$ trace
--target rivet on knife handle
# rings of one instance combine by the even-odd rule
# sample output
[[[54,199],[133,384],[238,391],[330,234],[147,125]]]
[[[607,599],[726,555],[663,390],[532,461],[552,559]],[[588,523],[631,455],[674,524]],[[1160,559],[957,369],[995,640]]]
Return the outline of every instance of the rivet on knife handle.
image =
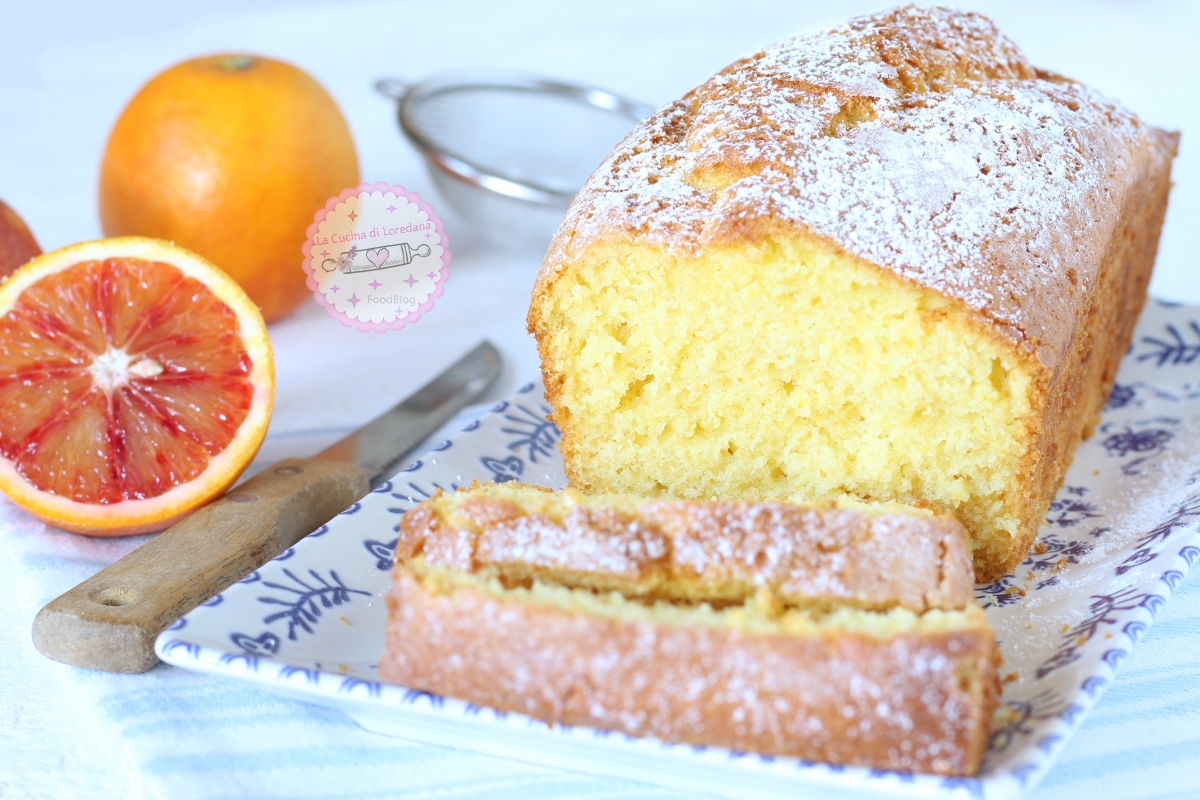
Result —
[[[141,673],[158,663],[153,647],[156,636],[184,613],[253,571],[365,495],[369,489],[368,475],[356,465],[322,460],[286,459],[235,488],[223,498],[202,509],[48,604],[36,617],[33,627],[33,643],[43,655],[63,663],[113,672]]]

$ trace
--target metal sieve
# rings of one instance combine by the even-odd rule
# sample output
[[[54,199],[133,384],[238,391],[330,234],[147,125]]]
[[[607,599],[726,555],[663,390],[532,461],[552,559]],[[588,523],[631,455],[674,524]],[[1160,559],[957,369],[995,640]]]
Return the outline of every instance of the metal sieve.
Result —
[[[521,73],[493,71],[458,71],[441,73],[414,84],[394,79],[378,80],[376,90],[397,102],[398,122],[405,136],[422,154],[435,184],[450,206],[489,242],[510,250],[543,250],[562,220],[568,204],[590,174],[633,125],[654,109],[603,90]]]

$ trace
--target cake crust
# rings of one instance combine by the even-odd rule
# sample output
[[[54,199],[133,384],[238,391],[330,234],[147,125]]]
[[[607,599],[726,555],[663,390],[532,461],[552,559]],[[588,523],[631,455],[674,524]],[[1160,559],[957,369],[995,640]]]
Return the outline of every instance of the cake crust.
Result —
[[[717,628],[685,627],[619,620],[496,598],[466,587],[448,594],[432,591],[406,570],[398,570],[388,602],[389,620],[380,674],[387,680],[560,724],[592,726],[672,741],[881,768],[958,775],[975,774],[982,759],[997,690],[994,678],[997,649],[985,622],[981,629],[937,634],[901,634],[887,641],[852,633],[821,637],[770,636]]]

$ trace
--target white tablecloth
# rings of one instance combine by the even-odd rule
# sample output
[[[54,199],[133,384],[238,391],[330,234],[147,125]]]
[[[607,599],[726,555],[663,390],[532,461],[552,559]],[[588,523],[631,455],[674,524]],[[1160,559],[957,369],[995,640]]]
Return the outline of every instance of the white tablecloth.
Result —
[[[406,395],[486,334],[504,350],[509,366],[499,396],[536,371],[536,354],[522,323],[537,256],[510,257],[494,252],[448,210],[395,127],[392,106],[371,91],[372,80],[383,75],[414,77],[461,66],[518,68],[594,83],[655,104],[678,95],[742,53],[820,21],[882,7],[885,3],[648,3],[623,0],[570,8],[549,2],[489,3],[332,4],[233,0],[161,3],[128,0],[118,3],[28,3],[5,9],[0,35],[0,195],[25,217],[46,249],[100,235],[95,206],[97,168],[107,131],[132,92],[151,75],[188,56],[238,48],[284,58],[314,73],[337,97],[357,138],[364,180],[399,183],[431,200],[446,219],[455,255],[445,294],[417,325],[381,336],[346,330],[312,304],[272,328],[278,367],[278,399],[269,439],[258,461],[311,452]],[[0,797],[567,797],[670,797],[669,792],[392,740],[363,732],[339,714],[162,665],[144,676],[108,676],[51,663],[34,652],[27,634],[40,605],[137,543],[91,540],[52,531],[0,499],[0,643],[6,664],[0,681]],[[1152,291],[1164,298],[1200,303],[1195,254],[1200,248],[1200,163],[1191,154],[1190,133],[1200,131],[1198,5],[1189,2],[1052,4],[1014,1],[967,4],[992,16],[1040,64],[1084,80],[1122,100],[1155,124],[1185,131],[1171,208]],[[1200,586],[1195,578],[1182,586],[1035,797],[1200,797]]]

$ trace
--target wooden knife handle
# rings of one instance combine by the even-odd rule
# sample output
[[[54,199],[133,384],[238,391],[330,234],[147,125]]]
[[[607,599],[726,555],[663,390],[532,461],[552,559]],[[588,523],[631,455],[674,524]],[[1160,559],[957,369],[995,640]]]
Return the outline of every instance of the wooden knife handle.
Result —
[[[153,650],[156,635],[181,616],[273,558],[368,493],[370,484],[364,471],[352,464],[308,459],[284,459],[193,514],[45,606],[35,617],[32,642],[43,655],[66,664],[114,672],[142,673],[159,662]]]

